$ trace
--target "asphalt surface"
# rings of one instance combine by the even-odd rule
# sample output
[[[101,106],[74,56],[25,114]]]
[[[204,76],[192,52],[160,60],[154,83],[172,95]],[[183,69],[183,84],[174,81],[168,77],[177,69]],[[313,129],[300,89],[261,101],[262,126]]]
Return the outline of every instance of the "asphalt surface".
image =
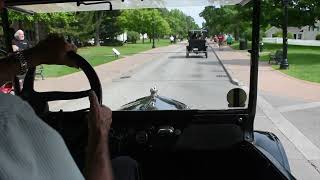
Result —
[[[228,76],[215,56],[209,48],[208,58],[205,58],[202,54],[192,55],[188,58],[185,57],[185,45],[182,44],[169,52],[162,52],[156,55],[154,59],[129,72],[123,74],[119,77],[113,79],[112,82],[102,83],[103,95],[103,104],[107,105],[113,110],[117,110],[123,105],[142,97],[150,95],[150,88],[155,87],[158,89],[158,94],[184,103],[193,109],[227,109],[228,105],[226,97],[229,90],[237,86],[230,83]],[[65,110],[71,110],[80,109],[84,107],[89,107],[88,99],[81,99],[79,100],[73,100],[56,107],[56,109],[61,108]]]

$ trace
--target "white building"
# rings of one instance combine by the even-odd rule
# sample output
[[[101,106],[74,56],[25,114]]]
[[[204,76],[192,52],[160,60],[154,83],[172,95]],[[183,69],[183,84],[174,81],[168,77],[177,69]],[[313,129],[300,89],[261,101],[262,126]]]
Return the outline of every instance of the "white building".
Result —
[[[315,40],[317,35],[320,34],[320,21],[318,21],[315,25],[314,27],[309,26],[305,26],[301,28],[295,27],[288,27],[288,33],[289,33],[293,34],[293,38],[295,39],[308,40]],[[279,32],[282,32],[282,29],[278,28],[273,26],[265,32],[267,38],[271,38],[275,36],[273,35]]]
[[[143,34],[140,33],[140,39],[141,41],[144,37],[145,40],[149,38],[148,37],[147,33]]]
[[[125,32],[121,34],[116,37],[117,40],[122,42],[126,42],[127,40],[127,32]]]

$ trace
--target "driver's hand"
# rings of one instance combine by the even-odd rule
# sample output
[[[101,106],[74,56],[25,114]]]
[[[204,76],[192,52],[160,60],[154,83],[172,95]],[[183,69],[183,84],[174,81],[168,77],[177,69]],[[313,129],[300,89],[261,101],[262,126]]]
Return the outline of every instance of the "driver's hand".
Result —
[[[112,121],[112,111],[108,107],[99,104],[98,99],[94,91],[91,91],[89,95],[90,105],[90,110],[88,118],[89,136],[89,141],[93,139],[101,138],[102,137],[104,138],[108,136],[108,134]]]
[[[47,64],[66,65],[70,67],[74,67],[78,68],[76,65],[75,61],[72,59],[68,58],[67,53],[70,51],[74,51],[75,53],[77,49],[76,46],[65,41],[65,39],[61,36],[57,34],[50,34],[47,38],[41,41],[34,47],[25,51],[31,51],[32,56],[31,58],[32,64],[36,65],[45,64]]]

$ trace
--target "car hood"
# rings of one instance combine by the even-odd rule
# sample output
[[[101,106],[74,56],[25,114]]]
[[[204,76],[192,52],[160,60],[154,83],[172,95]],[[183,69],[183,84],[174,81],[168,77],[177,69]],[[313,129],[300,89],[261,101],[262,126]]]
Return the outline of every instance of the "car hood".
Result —
[[[130,111],[147,111],[166,110],[185,110],[189,109],[189,107],[183,103],[167,97],[159,96],[156,89],[155,88],[151,88],[150,92],[152,92],[150,96],[143,97],[122,106],[119,110]]]

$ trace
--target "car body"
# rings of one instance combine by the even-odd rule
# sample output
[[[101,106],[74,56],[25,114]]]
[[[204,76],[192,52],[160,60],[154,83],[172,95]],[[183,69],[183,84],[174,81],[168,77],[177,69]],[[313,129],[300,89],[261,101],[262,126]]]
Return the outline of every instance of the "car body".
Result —
[[[208,58],[208,54],[207,50],[208,46],[207,45],[206,36],[207,30],[202,30],[203,29],[199,30],[190,30],[188,34],[189,34],[188,40],[188,44],[186,47],[186,56],[187,58],[191,55],[189,54],[192,53],[198,54],[202,53],[204,54],[206,58]]]

